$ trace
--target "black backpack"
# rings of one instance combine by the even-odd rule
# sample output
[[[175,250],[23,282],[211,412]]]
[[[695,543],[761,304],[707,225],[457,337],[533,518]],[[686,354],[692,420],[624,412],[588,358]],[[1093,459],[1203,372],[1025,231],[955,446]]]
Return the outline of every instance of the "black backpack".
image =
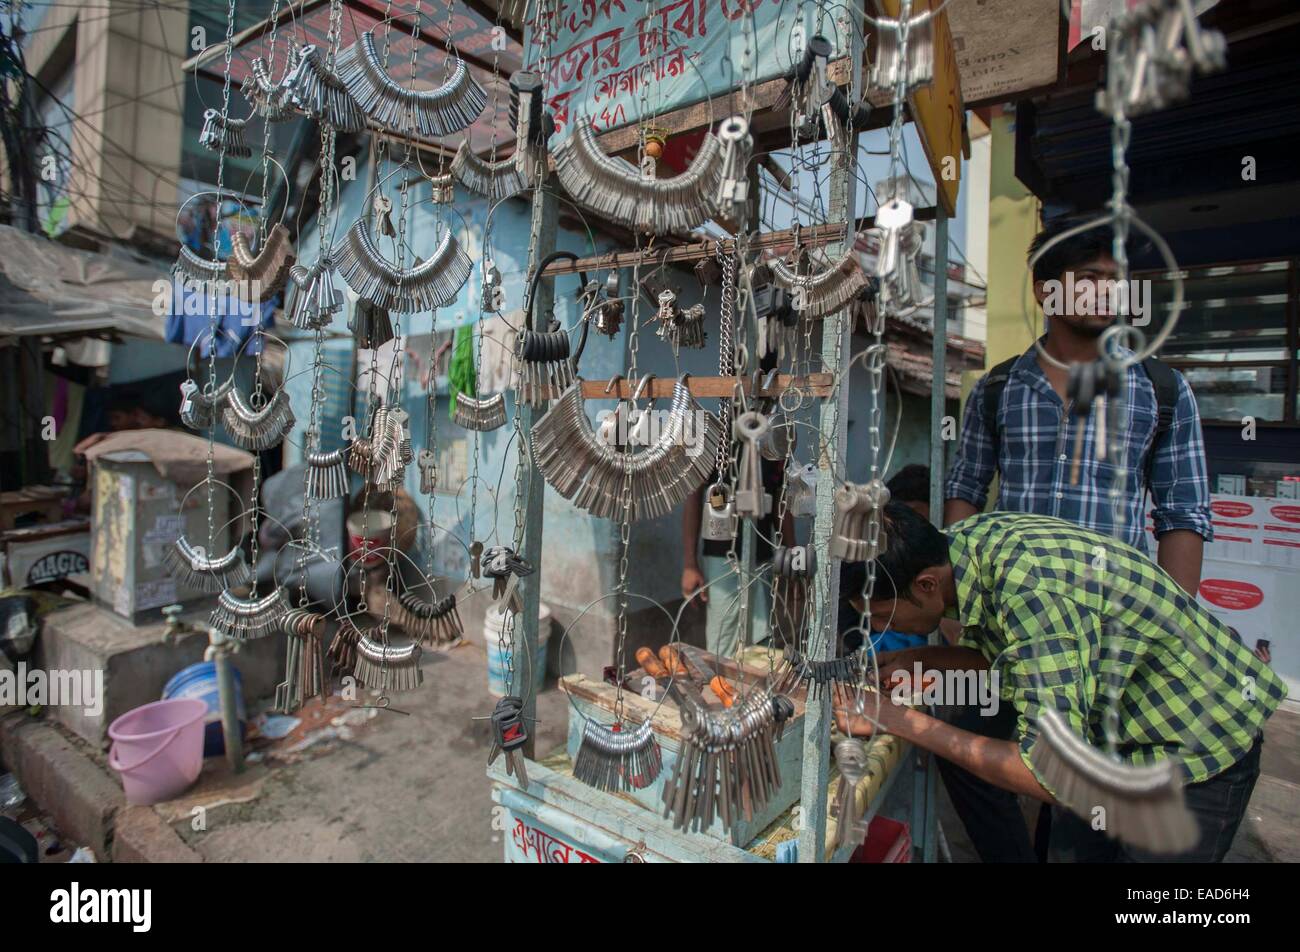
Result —
[[[1176,371],[1155,357],[1148,357],[1140,363],[1153,385],[1157,402],[1158,416],[1155,434],[1143,468],[1145,485],[1149,487],[1151,480],[1151,469],[1155,451],[1172,427],[1180,389]],[[1000,399],[1019,354],[996,365],[986,375],[983,396],[982,417],[986,428],[996,444],[1001,440],[997,418]]]

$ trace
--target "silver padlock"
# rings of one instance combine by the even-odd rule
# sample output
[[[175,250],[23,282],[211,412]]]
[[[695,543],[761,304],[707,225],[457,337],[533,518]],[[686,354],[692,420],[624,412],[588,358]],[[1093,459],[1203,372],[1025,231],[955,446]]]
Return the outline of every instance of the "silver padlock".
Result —
[[[704,499],[701,538],[707,541],[728,542],[734,540],[737,524],[731,489],[723,483],[717,483],[709,487]]]

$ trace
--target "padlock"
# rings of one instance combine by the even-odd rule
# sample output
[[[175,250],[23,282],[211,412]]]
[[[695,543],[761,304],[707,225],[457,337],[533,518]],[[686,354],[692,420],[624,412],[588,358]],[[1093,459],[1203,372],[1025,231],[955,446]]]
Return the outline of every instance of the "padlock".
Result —
[[[731,491],[725,484],[717,483],[710,487],[704,500],[701,536],[705,541],[728,542],[734,540],[737,524]]]

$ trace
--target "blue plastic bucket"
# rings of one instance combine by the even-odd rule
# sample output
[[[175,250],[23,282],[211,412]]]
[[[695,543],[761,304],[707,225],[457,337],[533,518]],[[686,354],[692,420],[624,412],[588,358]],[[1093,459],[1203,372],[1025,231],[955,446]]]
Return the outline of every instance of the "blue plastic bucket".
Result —
[[[483,630],[487,654],[488,687],[490,695],[498,697],[505,696],[507,689],[507,672],[512,652],[508,646],[502,651],[497,639],[504,623],[504,615],[491,606],[485,614]],[[541,603],[539,613],[539,639],[535,657],[530,665],[525,657],[514,661],[514,690],[517,695],[529,677],[536,687],[540,687],[546,676],[547,647],[550,625],[551,612],[548,606]]]
[[[204,718],[204,757],[225,755],[224,736],[221,725],[219,691],[215,662],[204,661],[188,666],[173,676],[166,684],[162,695],[163,699],[185,698],[203,701],[207,706],[207,713]],[[238,670],[233,668],[233,678],[236,710],[240,725],[241,739],[247,733],[247,718],[242,689],[242,679]]]

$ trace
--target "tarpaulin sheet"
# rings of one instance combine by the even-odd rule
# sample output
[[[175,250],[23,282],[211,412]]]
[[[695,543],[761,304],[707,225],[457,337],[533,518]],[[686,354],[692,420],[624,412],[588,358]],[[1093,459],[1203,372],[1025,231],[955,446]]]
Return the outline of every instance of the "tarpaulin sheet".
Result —
[[[111,332],[152,340],[163,340],[163,319],[154,313],[155,283],[165,274],[158,264],[137,261],[129,257],[89,252],[67,247],[44,237],[0,225],[0,337],[35,335],[74,336]]]

